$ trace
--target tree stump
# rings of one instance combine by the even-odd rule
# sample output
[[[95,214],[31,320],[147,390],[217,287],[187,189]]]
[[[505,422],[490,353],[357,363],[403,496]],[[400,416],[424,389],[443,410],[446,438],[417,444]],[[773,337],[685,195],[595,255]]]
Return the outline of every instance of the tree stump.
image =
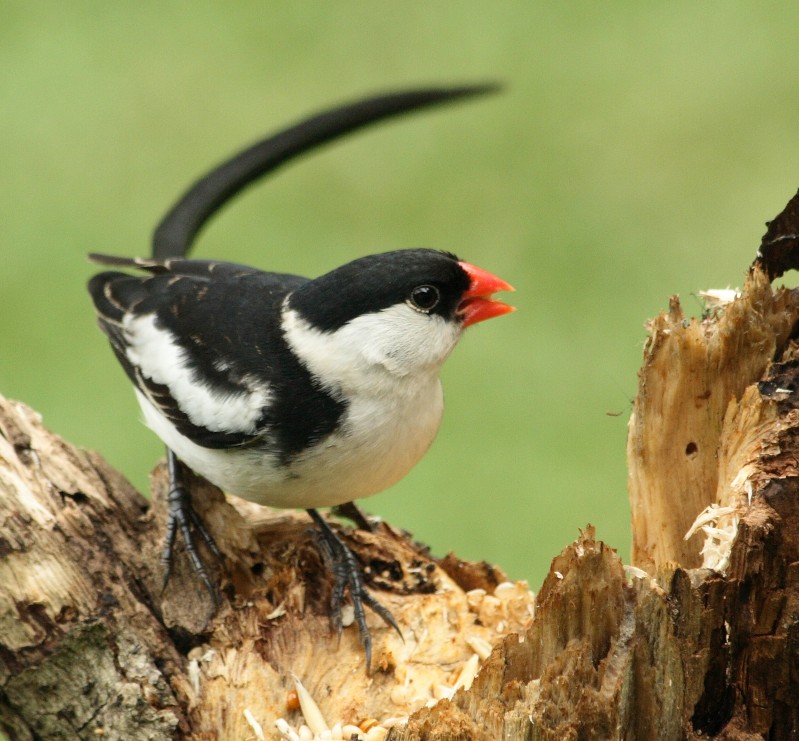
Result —
[[[375,641],[372,672],[367,673],[356,627],[348,625],[338,641],[327,622],[331,583],[304,515],[268,510],[226,496],[198,478],[191,483],[195,504],[222,549],[226,563],[216,574],[224,599],[217,613],[181,555],[171,582],[162,593],[160,555],[165,513],[163,468],[154,471],[152,506],[96,454],[76,449],[46,430],[35,413],[20,403],[0,399],[0,726],[11,739],[259,739],[263,738],[458,739],[799,739],[799,340],[799,291],[772,287],[771,281],[799,262],[799,195],[771,225],[740,294],[713,294],[703,317],[688,320],[674,297],[667,312],[651,322],[630,429],[628,455],[634,562],[630,567],[588,527],[555,558],[535,602],[523,583],[509,583],[498,567],[430,557],[426,549],[384,523],[374,532],[339,530],[364,566],[371,590],[399,621],[403,640],[372,614],[368,619]]]

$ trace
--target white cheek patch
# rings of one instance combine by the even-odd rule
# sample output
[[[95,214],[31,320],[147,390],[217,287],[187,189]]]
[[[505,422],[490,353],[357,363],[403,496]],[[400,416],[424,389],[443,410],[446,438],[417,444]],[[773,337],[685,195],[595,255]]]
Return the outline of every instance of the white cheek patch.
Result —
[[[399,304],[380,311],[359,316],[334,332],[324,332],[314,328],[293,310],[284,310],[283,327],[288,345],[303,361],[311,372],[324,383],[334,384],[350,389],[365,391],[376,372],[398,379],[437,373],[462,334],[462,325],[444,319],[436,315],[431,316],[415,311],[404,304]]]
[[[180,408],[194,424],[216,432],[255,432],[255,426],[270,398],[268,385],[255,383],[254,379],[244,379],[247,389],[237,393],[221,392],[197,381],[194,372],[188,367],[185,352],[174,340],[173,335],[169,331],[156,326],[155,314],[136,317],[127,314],[122,322],[128,346],[126,353],[130,362],[141,370],[142,374],[156,383],[166,386]]]
[[[413,309],[405,304],[399,304],[377,313],[358,317],[340,331],[351,336],[373,336],[374,342],[368,345],[396,375],[408,375],[431,368],[439,369],[454,348],[462,333],[462,325],[458,322],[448,321],[438,315],[428,315]]]

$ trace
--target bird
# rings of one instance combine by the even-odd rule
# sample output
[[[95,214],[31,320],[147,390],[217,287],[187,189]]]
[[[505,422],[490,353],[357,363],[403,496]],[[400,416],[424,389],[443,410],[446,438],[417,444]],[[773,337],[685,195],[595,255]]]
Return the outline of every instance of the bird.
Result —
[[[220,186],[220,166],[193,187],[158,226],[152,258],[131,258],[92,253],[89,258],[108,269],[91,277],[88,287],[100,327],[134,388],[145,422],[166,445],[170,483],[164,561],[164,588],[170,578],[174,540],[180,531],[193,567],[216,602],[219,598],[198,550],[195,533],[218,560],[222,558],[216,543],[192,506],[183,465],[230,494],[271,507],[305,509],[318,527],[335,577],[330,616],[340,635],[343,594],[349,591],[369,667],[372,647],[363,607],[368,607],[401,634],[393,615],[366,590],[357,560],[316,509],[342,506],[385,490],[403,478],[427,452],[439,428],[444,408],[440,370],[467,327],[515,310],[493,294],[513,290],[509,283],[449,252],[426,248],[394,250],[361,257],[314,278],[271,272],[231,262],[186,258],[189,244],[212,212],[264,171],[264,150],[282,164],[272,148],[251,149],[247,166]],[[341,123],[341,111],[352,113],[353,105],[343,107],[313,143],[295,147],[290,156],[383,116],[442,101],[478,88],[462,88],[420,97],[419,92],[359,101],[361,113]],[[216,185],[208,187],[209,177],[216,174]]]

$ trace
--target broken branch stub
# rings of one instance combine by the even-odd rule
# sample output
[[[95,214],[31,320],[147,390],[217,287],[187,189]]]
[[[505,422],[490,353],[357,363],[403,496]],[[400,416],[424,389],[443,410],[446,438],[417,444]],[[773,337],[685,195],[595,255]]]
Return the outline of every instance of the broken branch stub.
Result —
[[[762,379],[770,363],[785,346],[799,317],[799,293],[785,289],[773,290],[766,275],[757,265],[749,274],[740,295],[701,318],[686,319],[676,296],[671,299],[669,311],[651,321],[628,436],[628,487],[631,506],[633,542],[632,564],[654,575],[661,567],[671,564],[689,568],[701,567],[703,540],[698,534],[684,539],[698,516],[710,505],[735,506],[746,501],[751,479],[741,473],[759,443],[760,416],[766,414],[755,388],[747,394],[747,390]]]

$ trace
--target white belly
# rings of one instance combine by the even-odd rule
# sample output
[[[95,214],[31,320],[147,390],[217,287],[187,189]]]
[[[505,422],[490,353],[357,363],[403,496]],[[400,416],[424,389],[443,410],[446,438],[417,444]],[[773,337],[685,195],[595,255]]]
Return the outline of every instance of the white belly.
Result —
[[[443,395],[439,378],[429,378],[398,396],[391,396],[390,402],[378,397],[357,398],[351,402],[340,430],[327,437],[286,466],[280,465],[275,457],[256,448],[209,449],[197,445],[179,433],[141,393],[136,392],[147,424],[184,463],[224,491],[261,504],[284,508],[306,508],[330,506],[369,496],[384,490],[403,478],[426,452],[438,431],[443,410]]]

